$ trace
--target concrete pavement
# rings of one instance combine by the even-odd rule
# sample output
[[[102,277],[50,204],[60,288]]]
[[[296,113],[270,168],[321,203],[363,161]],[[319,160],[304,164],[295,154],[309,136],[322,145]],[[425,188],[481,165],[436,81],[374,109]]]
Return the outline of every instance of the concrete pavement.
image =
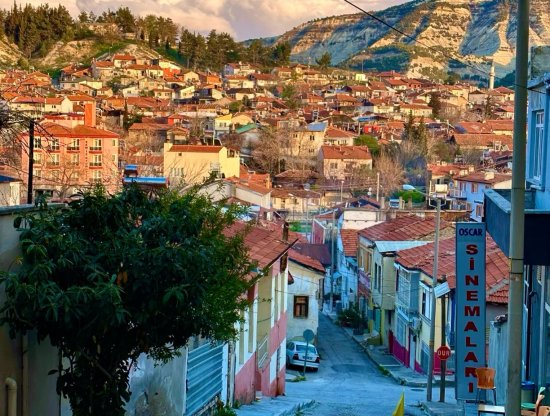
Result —
[[[384,347],[370,346],[366,344],[365,336],[354,335],[350,328],[342,328],[350,341],[358,344],[379,369],[400,384],[409,387],[426,388],[426,376],[419,374],[404,366],[391,355]],[[289,396],[280,396],[276,398],[262,398],[250,405],[245,405],[236,410],[237,416],[285,416],[298,414],[309,408],[317,405],[314,399],[315,395],[304,397],[289,394]],[[435,416],[449,416],[453,415],[466,416],[472,416],[477,415],[476,406],[472,404],[457,403],[453,398],[448,398],[448,403],[430,402],[422,402],[416,412],[406,412],[406,414],[423,414]],[[295,376],[289,372],[287,376],[287,392],[292,393],[293,388],[289,388],[289,384]],[[439,396],[439,388],[435,386],[433,392],[436,401]],[[326,314],[333,322],[337,319],[335,315]],[[452,396],[448,392],[446,396]]]

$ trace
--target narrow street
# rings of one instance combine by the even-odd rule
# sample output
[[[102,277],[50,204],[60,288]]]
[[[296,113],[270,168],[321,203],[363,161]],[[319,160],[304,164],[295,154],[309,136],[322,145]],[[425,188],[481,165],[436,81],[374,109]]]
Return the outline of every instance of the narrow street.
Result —
[[[318,403],[313,407],[303,411],[303,415],[334,416],[390,415],[395,407],[402,392],[405,392],[405,413],[409,415],[422,415],[417,403],[425,398],[425,389],[402,386],[389,377],[384,375],[380,371],[359,346],[348,337],[342,328],[336,325],[326,315],[320,314],[318,349],[322,359],[320,368],[317,373],[308,371],[306,375],[307,380],[299,382],[287,382],[287,396],[306,397],[315,399]],[[293,369],[292,373],[297,373],[297,369]]]

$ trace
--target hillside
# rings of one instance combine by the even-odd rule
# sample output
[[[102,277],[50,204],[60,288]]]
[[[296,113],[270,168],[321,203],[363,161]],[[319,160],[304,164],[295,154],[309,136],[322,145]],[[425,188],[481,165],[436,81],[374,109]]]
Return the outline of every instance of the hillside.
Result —
[[[384,21],[415,38],[415,42],[361,13],[324,18],[305,23],[281,35],[277,42],[289,42],[292,47],[291,56],[294,60],[305,63],[312,62],[327,51],[332,55],[332,64],[359,69],[363,68],[380,70],[399,69],[407,71],[409,75],[439,75],[450,70],[464,74],[476,74],[473,69],[463,64],[465,62],[488,71],[489,61],[494,60],[498,76],[513,71],[516,27],[516,0],[476,0],[466,1],[418,0],[373,13]],[[530,17],[531,45],[550,44],[550,0],[532,0]]]

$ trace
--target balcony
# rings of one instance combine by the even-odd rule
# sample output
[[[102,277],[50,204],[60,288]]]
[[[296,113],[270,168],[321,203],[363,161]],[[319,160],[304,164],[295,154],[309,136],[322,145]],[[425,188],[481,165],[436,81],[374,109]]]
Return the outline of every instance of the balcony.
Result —
[[[89,165],[89,167],[100,167],[102,166],[102,162],[90,162]]]
[[[527,190],[525,193],[525,215],[524,238],[524,261],[526,265],[543,265],[550,266],[550,256],[548,256],[547,243],[547,237],[550,233],[550,211],[537,209],[535,205],[535,190]],[[509,256],[510,234],[511,190],[493,190],[485,190],[485,220],[488,232],[506,256]]]

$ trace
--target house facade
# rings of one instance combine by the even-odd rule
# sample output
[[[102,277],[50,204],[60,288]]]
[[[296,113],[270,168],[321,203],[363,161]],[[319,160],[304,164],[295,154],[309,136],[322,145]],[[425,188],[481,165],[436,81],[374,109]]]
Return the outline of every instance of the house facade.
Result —
[[[191,184],[200,183],[208,179],[213,175],[219,178],[228,178],[233,176],[238,177],[240,170],[240,160],[238,151],[221,146],[195,145],[178,145],[170,143],[164,143],[164,176],[170,179],[171,186],[177,186],[182,183]]]

